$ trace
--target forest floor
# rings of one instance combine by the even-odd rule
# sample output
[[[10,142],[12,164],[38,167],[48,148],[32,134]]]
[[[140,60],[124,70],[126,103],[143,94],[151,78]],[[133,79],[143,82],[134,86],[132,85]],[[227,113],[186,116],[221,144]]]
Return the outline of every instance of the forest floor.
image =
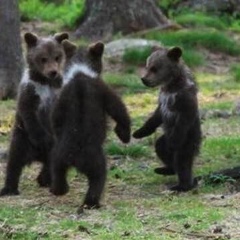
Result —
[[[157,136],[161,134],[161,130],[149,137],[141,140],[131,139],[131,143],[124,145],[117,139],[112,130],[113,123],[110,123],[105,149],[108,161],[108,176],[102,203],[103,207],[98,210],[85,210],[80,216],[75,212],[83,199],[87,186],[85,177],[77,173],[74,169],[69,172],[69,178],[70,191],[66,196],[56,197],[49,193],[48,189],[43,189],[38,187],[35,179],[39,170],[39,164],[34,164],[25,168],[20,181],[21,196],[5,197],[0,199],[0,239],[94,239],[99,240],[103,239],[116,240],[124,239],[137,240],[144,239],[148,240],[161,239],[240,239],[240,183],[229,179],[221,179],[223,183],[216,185],[201,181],[198,188],[188,193],[177,194],[167,190],[167,186],[176,182],[176,177],[165,177],[154,174],[153,169],[161,164],[154,153],[154,143]],[[222,169],[240,165],[240,105],[240,83],[234,80],[231,74],[229,66],[233,63],[239,63],[239,56],[235,57],[202,49],[206,58],[205,65],[192,69],[199,85],[199,105],[203,115],[202,126],[204,136],[200,155],[196,159],[194,170],[195,175],[204,175]],[[157,103],[158,89],[148,89],[142,85],[139,76],[143,67],[133,66],[129,72],[129,66],[122,62],[105,59],[106,70],[103,77],[122,97],[131,115],[133,131],[142,125],[144,121],[155,108]],[[16,106],[15,100],[0,102],[0,149],[6,149],[9,144],[11,127],[13,123]],[[6,162],[2,159],[0,163],[0,185],[2,187],[5,173]]]

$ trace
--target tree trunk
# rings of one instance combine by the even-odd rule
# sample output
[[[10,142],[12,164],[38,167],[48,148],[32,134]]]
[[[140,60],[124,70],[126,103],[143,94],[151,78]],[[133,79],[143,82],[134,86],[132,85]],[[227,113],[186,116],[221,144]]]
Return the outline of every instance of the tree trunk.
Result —
[[[16,88],[21,76],[22,62],[21,42],[20,37],[20,21],[18,7],[18,1],[14,0],[0,0],[0,61],[0,99],[4,99],[11,98],[15,97],[16,93]]]
[[[85,13],[83,17],[80,21],[80,25],[75,34],[78,37],[84,37],[92,40],[109,39],[113,36],[111,35],[118,33],[125,34],[159,26],[164,25],[169,25],[170,21],[165,17],[161,11],[157,6],[154,0],[86,0],[86,9]]]

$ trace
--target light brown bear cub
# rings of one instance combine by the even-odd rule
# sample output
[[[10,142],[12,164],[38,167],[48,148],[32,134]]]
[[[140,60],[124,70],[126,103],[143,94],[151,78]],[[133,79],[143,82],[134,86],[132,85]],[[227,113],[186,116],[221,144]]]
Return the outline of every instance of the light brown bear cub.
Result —
[[[49,156],[53,142],[50,124],[50,112],[57,93],[62,84],[62,73],[65,60],[65,54],[61,42],[69,37],[67,33],[57,34],[53,36],[45,38],[41,38],[34,34],[30,33],[26,33],[24,37],[27,47],[27,66],[24,73],[19,87],[17,108],[10,146],[6,173],[5,184],[0,193],[1,196],[8,195],[15,195],[19,194],[18,187],[20,175],[24,166],[35,161],[40,161],[43,165],[42,169],[37,179],[39,185],[44,187],[49,185],[51,180],[49,170]]]
[[[182,51],[178,46],[170,49],[163,48],[153,52],[147,60],[146,69],[146,73],[141,80],[146,86],[151,87],[160,86],[159,103],[153,115],[148,119],[144,125],[132,135],[136,138],[141,138],[150,135],[155,131],[157,127],[162,126],[164,133],[156,142],[155,149],[158,156],[166,166],[154,169],[157,174],[167,175],[178,174],[178,184],[172,187],[171,190],[180,191],[187,191],[195,187],[197,183],[193,179],[192,168],[194,158],[199,151],[201,140],[201,132],[198,108],[197,91],[197,87],[193,77],[190,71],[181,59]]]

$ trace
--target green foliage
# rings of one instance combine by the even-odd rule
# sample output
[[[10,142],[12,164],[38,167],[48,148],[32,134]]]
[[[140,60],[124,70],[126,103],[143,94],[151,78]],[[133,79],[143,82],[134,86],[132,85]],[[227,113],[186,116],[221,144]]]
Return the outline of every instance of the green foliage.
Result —
[[[240,32],[240,20],[238,19],[232,19],[231,21],[231,25],[230,23],[229,29],[236,32]]]
[[[104,79],[107,83],[116,88],[120,89],[125,88],[125,93],[130,92],[132,93],[140,91],[144,89],[145,89],[145,87],[142,83],[140,79],[137,75],[131,74],[126,74],[122,75],[109,73],[104,75]]]
[[[172,15],[172,13],[175,14],[176,12],[177,11],[172,11],[176,9],[175,5],[176,6],[181,0],[157,0],[157,3],[161,10],[167,15]]]
[[[84,12],[84,8],[85,0],[65,0],[63,4],[57,5],[53,3],[45,3],[41,0],[20,0],[19,3],[20,11],[22,20],[27,20],[27,21],[36,19],[37,20],[47,21],[52,22],[57,22],[64,26],[71,28],[75,26],[77,19],[79,19]]]
[[[239,164],[240,146],[240,138],[236,136],[237,137],[231,136],[223,136],[235,131],[237,136],[239,134],[237,130],[238,126],[237,124],[233,124],[229,118],[228,122],[224,121],[221,126],[222,130],[219,133],[220,136],[212,138],[208,138],[203,141],[201,152],[201,159],[205,163],[201,170],[202,173],[206,174],[220,169],[229,168],[229,166],[235,166]],[[220,126],[219,121],[221,120],[208,120],[211,124],[211,126]],[[212,128],[207,127],[208,132],[213,133],[217,131]]]
[[[198,30],[182,30],[175,32],[152,32],[147,35],[147,38],[161,41],[164,45],[171,46],[180,46],[186,49],[191,48],[202,47],[206,48],[210,50],[217,51],[225,53],[232,55],[236,55],[240,54],[240,47],[238,43],[229,36],[223,32],[215,30],[202,30],[196,29]]]
[[[146,146],[138,144],[126,146],[122,146],[116,143],[112,142],[108,144],[107,144],[105,148],[108,155],[113,155],[122,156],[126,157],[126,156],[134,158],[146,156],[149,154],[148,148]]]
[[[223,30],[221,29],[226,29],[227,25],[223,20],[216,16],[211,16],[204,13],[198,12],[191,13],[185,12],[174,17],[174,20],[181,25],[188,27],[211,27],[213,28]]]
[[[216,102],[208,102],[205,104],[204,105],[204,109],[207,109],[212,110],[210,109],[224,110],[228,111],[232,109],[233,106],[233,102],[229,101],[220,101]]]
[[[230,71],[232,75],[234,80],[239,83],[240,81],[240,66],[236,64],[235,64],[230,67]]]
[[[196,67],[201,66],[205,63],[205,59],[203,55],[203,54],[198,51],[191,49],[184,49],[183,54],[183,58],[186,63],[189,67]]]
[[[208,185],[223,184],[228,182],[229,183],[235,183],[236,181],[236,180],[228,176],[226,176],[222,174],[210,174],[208,177],[204,178],[204,182],[207,186]]]
[[[141,49],[132,48],[134,49],[129,49],[124,52],[123,59],[124,62],[127,63],[138,65],[144,65],[148,56],[152,53],[152,49],[150,47],[146,47]],[[203,55],[197,51],[192,49],[186,49],[183,54],[183,58],[187,64],[188,66],[193,67],[200,66],[204,64],[205,60]]]
[[[202,94],[203,92],[205,96],[210,96],[214,94],[217,96],[223,94],[235,94],[239,95],[240,93],[240,85],[239,83],[235,81],[227,75],[221,75],[211,74],[204,72],[197,72],[199,73],[195,73],[197,80],[199,84],[199,89],[200,87]],[[220,100],[217,101],[220,102]]]
[[[232,16],[228,15],[220,15],[222,16],[214,15],[209,15],[208,13],[200,12],[192,12],[192,10],[188,9],[184,9],[173,15],[173,20],[185,27],[195,27],[210,28],[214,28],[220,30],[229,30],[237,32],[240,32],[240,20]]]
[[[136,64],[144,64],[147,58],[151,53],[152,52],[152,48],[150,47],[144,47],[140,48],[134,48],[128,49],[124,52],[123,57],[123,61],[127,63]]]

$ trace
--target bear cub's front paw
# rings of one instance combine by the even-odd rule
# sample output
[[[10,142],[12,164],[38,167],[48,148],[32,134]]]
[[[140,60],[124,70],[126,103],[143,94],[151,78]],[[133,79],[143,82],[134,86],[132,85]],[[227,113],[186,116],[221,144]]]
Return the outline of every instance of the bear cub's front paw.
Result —
[[[128,143],[130,140],[130,129],[127,127],[123,127],[119,125],[117,125],[114,130],[117,135],[119,138],[123,143]]]
[[[138,139],[144,137],[144,135],[142,129],[141,128],[137,130],[131,135],[135,138]]]

